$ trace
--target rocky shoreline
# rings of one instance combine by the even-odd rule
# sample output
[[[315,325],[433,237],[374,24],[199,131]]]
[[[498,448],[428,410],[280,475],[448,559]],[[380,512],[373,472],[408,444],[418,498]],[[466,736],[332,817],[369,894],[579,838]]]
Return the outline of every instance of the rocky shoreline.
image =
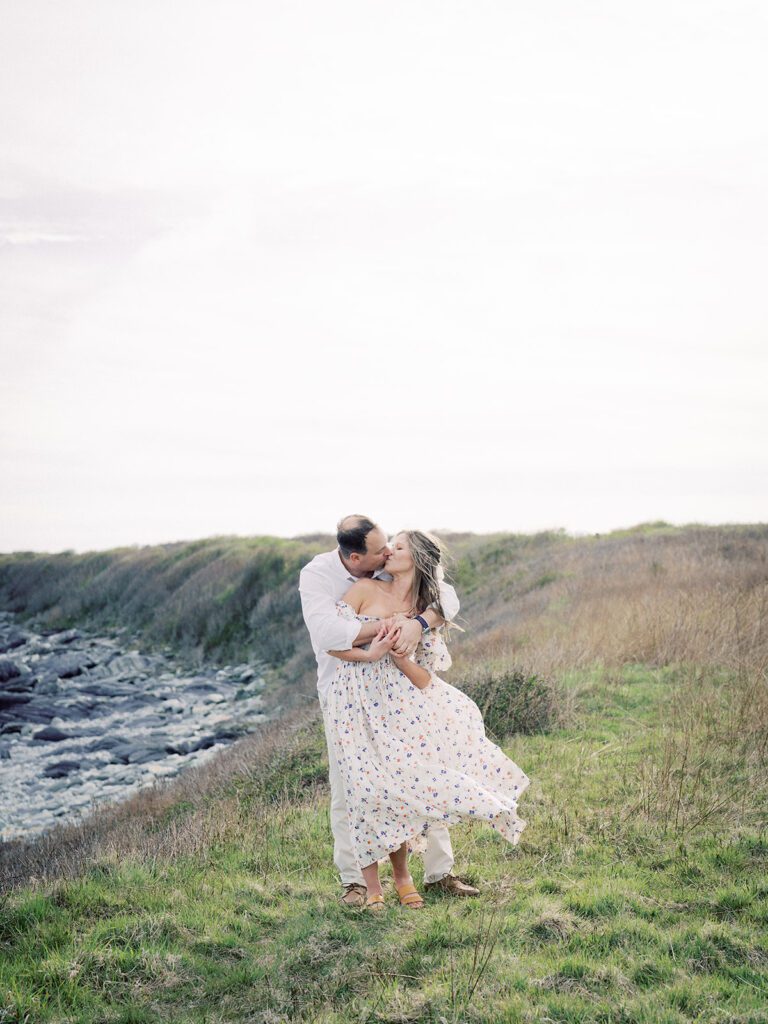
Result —
[[[190,764],[199,764],[225,745],[259,727],[268,717],[263,710],[263,681],[258,667],[245,664],[189,673],[174,665],[172,656],[142,653],[134,647],[139,638],[88,635],[79,629],[37,633],[15,623],[13,613],[0,611],[0,841],[36,835],[63,821],[71,821],[102,803],[119,801],[161,777],[173,776]]]

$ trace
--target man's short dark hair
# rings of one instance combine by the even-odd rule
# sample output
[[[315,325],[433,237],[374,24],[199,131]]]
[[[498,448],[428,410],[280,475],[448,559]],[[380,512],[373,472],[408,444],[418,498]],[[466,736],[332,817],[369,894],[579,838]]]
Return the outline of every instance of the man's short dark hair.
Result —
[[[367,535],[376,528],[376,524],[367,517],[356,514],[343,517],[337,525],[337,542],[342,555],[347,559],[352,552],[364,555],[367,551]]]

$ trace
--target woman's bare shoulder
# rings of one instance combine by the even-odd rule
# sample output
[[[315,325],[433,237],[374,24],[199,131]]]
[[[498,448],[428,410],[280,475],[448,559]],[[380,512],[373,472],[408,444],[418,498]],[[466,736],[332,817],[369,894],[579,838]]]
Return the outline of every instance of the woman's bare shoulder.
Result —
[[[341,599],[359,612],[360,608],[364,602],[376,589],[376,581],[371,578],[361,578],[354,583]]]

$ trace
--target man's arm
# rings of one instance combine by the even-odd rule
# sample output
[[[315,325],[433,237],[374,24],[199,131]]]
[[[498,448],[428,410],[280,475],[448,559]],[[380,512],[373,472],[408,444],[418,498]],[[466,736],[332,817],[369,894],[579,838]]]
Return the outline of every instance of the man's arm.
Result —
[[[369,647],[365,650],[358,648],[353,648],[345,650],[329,650],[329,654],[342,660],[353,662],[370,662],[379,660],[387,653],[391,651],[399,636],[399,628],[395,626],[389,627],[385,622],[377,623],[379,628]]]
[[[313,647],[316,651],[345,650],[367,642],[378,632],[379,624],[375,622],[360,623],[356,620],[348,620],[339,616],[332,586],[321,574],[306,567],[300,573],[299,588],[303,616],[309,632]]]

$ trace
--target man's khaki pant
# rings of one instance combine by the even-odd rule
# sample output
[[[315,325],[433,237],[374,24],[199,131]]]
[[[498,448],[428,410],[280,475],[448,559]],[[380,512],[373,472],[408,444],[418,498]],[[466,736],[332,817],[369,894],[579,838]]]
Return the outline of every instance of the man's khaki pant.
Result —
[[[330,818],[334,844],[334,861],[342,884],[357,883],[365,885],[363,877],[354,855],[350,836],[343,782],[329,731],[326,711],[321,700],[327,742],[329,766],[329,777],[331,792]],[[448,828],[444,826],[434,826],[429,830],[424,858],[424,883],[438,881],[452,871],[454,860]]]

